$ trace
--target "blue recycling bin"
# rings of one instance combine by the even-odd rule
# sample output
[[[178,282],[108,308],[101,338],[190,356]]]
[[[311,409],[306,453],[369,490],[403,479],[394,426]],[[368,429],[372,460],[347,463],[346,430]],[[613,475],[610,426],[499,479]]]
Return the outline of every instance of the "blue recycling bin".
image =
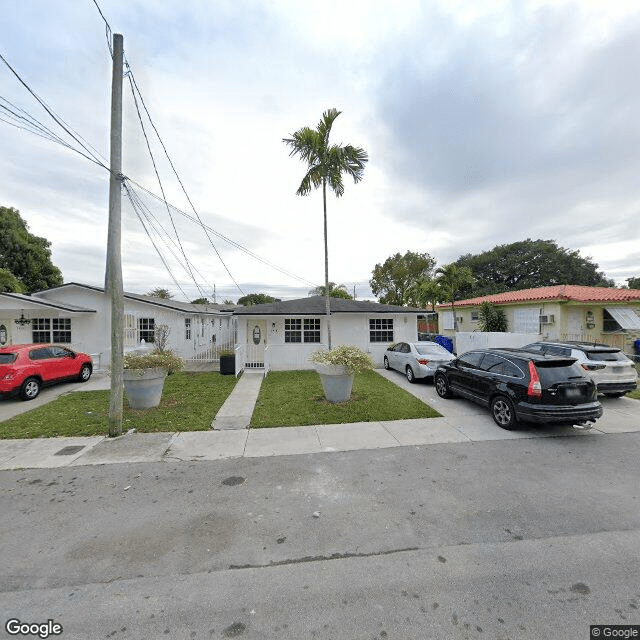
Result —
[[[435,338],[435,342],[440,345],[446,349],[453,354],[453,341],[449,338],[445,336],[437,335]]]
[[[640,355],[640,339],[639,339],[635,341],[635,350],[637,355]]]

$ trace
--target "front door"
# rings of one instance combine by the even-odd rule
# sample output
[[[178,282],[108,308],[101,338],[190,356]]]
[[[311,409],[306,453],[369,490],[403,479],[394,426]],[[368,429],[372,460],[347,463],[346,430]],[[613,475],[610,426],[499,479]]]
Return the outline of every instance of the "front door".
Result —
[[[247,336],[245,368],[264,368],[264,355],[266,343],[266,320],[249,320],[247,323]]]
[[[579,340],[583,339],[584,328],[582,322],[583,312],[579,309],[570,309],[568,314],[567,327],[567,339],[572,340]]]

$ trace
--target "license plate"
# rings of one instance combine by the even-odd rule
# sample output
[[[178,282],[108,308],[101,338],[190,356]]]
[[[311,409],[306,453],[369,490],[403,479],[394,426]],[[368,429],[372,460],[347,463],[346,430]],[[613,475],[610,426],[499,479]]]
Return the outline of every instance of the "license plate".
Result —
[[[581,390],[578,388],[569,388],[565,390],[565,395],[567,399],[569,399],[580,398],[582,395]]]
[[[625,368],[623,367],[613,367],[612,369],[613,373],[621,373],[625,371]]]

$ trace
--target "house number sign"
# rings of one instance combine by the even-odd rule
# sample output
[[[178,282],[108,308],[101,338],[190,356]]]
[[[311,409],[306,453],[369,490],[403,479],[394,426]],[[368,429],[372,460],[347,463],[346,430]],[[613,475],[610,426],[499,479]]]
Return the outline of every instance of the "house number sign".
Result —
[[[261,331],[260,327],[256,325],[253,330],[253,341],[255,345],[259,344],[261,340]]]

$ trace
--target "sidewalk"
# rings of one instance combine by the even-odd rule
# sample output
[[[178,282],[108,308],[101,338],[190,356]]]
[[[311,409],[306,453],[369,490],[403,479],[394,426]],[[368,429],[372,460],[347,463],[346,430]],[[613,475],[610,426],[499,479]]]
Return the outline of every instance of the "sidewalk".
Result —
[[[591,431],[577,430],[571,427],[531,427],[515,431],[505,431],[497,427],[486,410],[464,400],[441,400],[430,383],[409,384],[403,376],[394,371],[378,371],[385,377],[427,403],[442,414],[442,418],[259,429],[234,428],[193,432],[140,434],[134,433],[111,439],[100,436],[27,440],[0,440],[0,470],[24,468],[43,468],[135,462],[184,461],[214,460],[230,458],[319,453],[407,446],[560,436],[591,437],[617,433],[640,431],[639,402],[626,398],[614,399],[602,398],[605,414]]]

